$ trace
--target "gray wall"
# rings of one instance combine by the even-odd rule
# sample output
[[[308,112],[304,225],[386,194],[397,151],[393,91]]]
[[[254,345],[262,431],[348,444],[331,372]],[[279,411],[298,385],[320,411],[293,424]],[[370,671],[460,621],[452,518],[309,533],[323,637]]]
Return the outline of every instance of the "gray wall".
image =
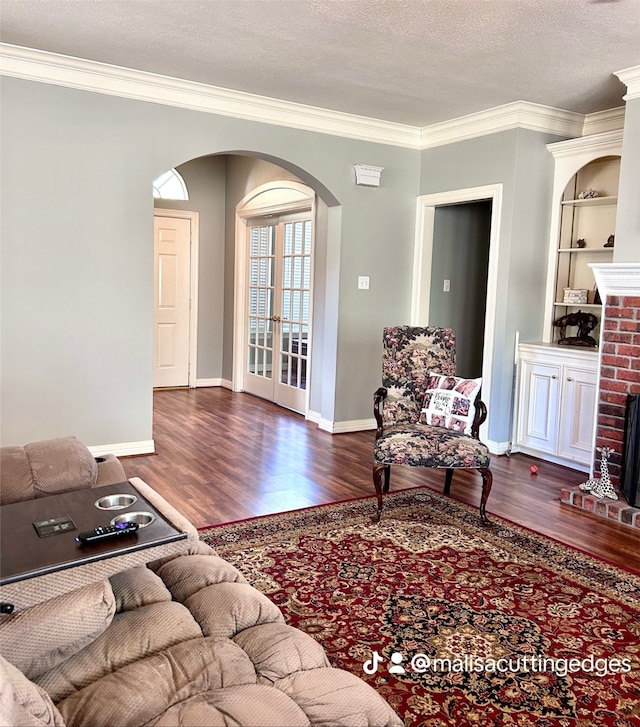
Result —
[[[541,340],[553,162],[544,145],[560,137],[523,130],[508,131],[420,152],[4,77],[2,83],[1,292],[2,443],[16,443],[73,433],[91,446],[152,439],[153,202],[150,183],[161,172],[182,164],[194,181],[204,234],[201,247],[198,377],[230,377],[233,310],[234,243],[231,239],[232,212],[245,191],[275,172],[271,166],[237,158],[253,156],[282,168],[314,188],[320,197],[318,225],[324,246],[319,250],[314,321],[322,345],[314,350],[311,408],[328,422],[370,419],[372,393],[380,382],[381,328],[409,321],[416,196],[495,183],[504,184],[488,439],[498,443],[509,441],[515,332],[524,340]],[[638,259],[637,181],[639,101],[630,101],[627,112],[616,260]],[[354,183],[354,163],[384,166],[381,188],[358,187]],[[357,290],[357,276],[370,275],[370,291]]]
[[[429,194],[486,185],[503,184],[497,275],[494,351],[491,379],[491,397],[489,402],[488,440],[503,446],[510,441],[513,391],[513,368],[516,332],[520,332],[522,341],[542,339],[544,307],[541,302],[546,280],[550,216],[550,191],[553,181],[553,161],[545,144],[560,140],[554,136],[526,130],[512,130],[423,151],[419,194]]]
[[[456,365],[458,375],[466,377],[481,377],[482,371],[491,213],[491,201],[443,206],[436,209],[434,220],[434,233],[429,310],[429,325],[453,328],[456,332]],[[443,283],[445,279],[450,281],[450,292],[443,291]]]
[[[321,392],[321,416],[333,422],[371,417],[371,393],[379,385],[382,326],[408,320],[414,225],[414,207],[421,154],[412,150],[336,137],[4,77],[2,84],[2,388],[2,442],[8,444],[74,433],[90,446],[152,439],[152,373],[153,217],[152,180],[163,171],[206,155],[248,153],[278,162],[315,188],[326,203],[327,250],[325,311],[318,311],[333,342],[322,351],[323,378],[334,390]],[[384,167],[382,186],[376,190],[354,186],[354,163],[368,163]],[[225,247],[224,319],[229,321],[234,311],[228,309],[230,251]],[[216,351],[203,351],[199,360],[215,374]],[[356,291],[359,274],[372,275],[371,291]],[[219,293],[208,302],[215,309],[219,304]],[[204,261],[204,279],[213,263]],[[215,348],[219,331],[208,344]],[[224,351],[228,334],[225,322]]]

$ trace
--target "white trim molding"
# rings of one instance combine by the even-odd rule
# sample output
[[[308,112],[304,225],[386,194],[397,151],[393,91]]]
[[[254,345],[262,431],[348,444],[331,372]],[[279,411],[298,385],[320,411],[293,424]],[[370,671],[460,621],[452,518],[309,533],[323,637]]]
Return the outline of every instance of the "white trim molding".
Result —
[[[196,388],[217,387],[220,387],[232,390],[232,381],[222,378],[198,378],[195,383]]]
[[[620,155],[623,136],[623,129],[618,129],[608,132],[556,142],[547,145],[547,148],[556,159],[567,157],[573,157],[580,153],[580,157],[576,163],[578,170],[584,163],[582,158],[593,159],[596,152],[602,156],[609,155]]]
[[[315,413],[314,416],[308,416],[309,421],[317,424],[319,429],[328,433],[333,434],[350,433],[354,432],[375,430],[378,427],[374,418],[357,420],[349,420],[338,422],[325,419]]]
[[[640,65],[617,71],[615,74],[627,87],[627,94],[622,98],[626,101],[638,98],[640,98]]]
[[[483,401],[490,402],[491,394],[497,305],[498,279],[498,269],[503,188],[502,183],[430,194],[417,197],[417,207],[410,322],[414,326],[427,325],[429,318],[429,294],[430,290],[434,235],[435,209],[440,206],[486,200],[491,200],[492,204],[490,228],[489,256],[487,279],[486,310],[482,369],[483,389]],[[481,438],[486,441],[488,432],[488,420],[481,426]]]
[[[541,132],[573,137],[582,135],[585,115],[523,101],[518,101],[483,111],[424,127],[421,131],[421,149],[426,149],[512,129],[521,128]]]
[[[417,127],[315,107],[122,67],[8,44],[0,44],[0,73],[9,76],[88,91],[277,125],[410,148],[419,148],[420,131]]]
[[[154,439],[140,441],[90,446],[88,448],[92,455],[96,457],[112,454],[119,457],[124,456],[155,454],[156,451]]]
[[[592,263],[589,265],[592,269],[596,280],[597,287],[604,304],[607,295],[623,296],[640,296],[640,262],[629,262],[627,263]]]
[[[585,137],[606,132],[621,130],[624,128],[625,111],[625,106],[610,109],[585,115],[582,136]]]
[[[9,44],[0,44],[0,74],[17,78],[142,101],[366,141],[421,150],[511,129],[522,128],[561,136],[574,137],[618,128],[620,124],[620,109],[585,115],[521,100],[460,117],[421,127],[331,110],[108,64]],[[640,96],[640,66],[615,73],[630,89],[625,100]]]

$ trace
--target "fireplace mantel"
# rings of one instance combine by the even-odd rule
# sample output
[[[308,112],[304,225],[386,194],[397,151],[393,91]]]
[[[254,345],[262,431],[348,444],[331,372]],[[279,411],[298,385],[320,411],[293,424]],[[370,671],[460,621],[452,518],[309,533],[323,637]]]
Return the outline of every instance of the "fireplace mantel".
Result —
[[[631,262],[627,263],[591,263],[590,266],[593,270],[599,293],[604,302],[606,295],[629,296],[640,296],[640,262]]]

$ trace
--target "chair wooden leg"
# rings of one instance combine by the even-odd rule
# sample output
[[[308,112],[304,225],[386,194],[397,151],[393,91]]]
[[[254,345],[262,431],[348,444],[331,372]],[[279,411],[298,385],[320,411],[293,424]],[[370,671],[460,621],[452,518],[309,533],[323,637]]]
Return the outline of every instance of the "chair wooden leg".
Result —
[[[444,494],[450,494],[450,492],[454,471],[452,468],[448,468],[446,471],[444,490],[443,489]]]
[[[382,463],[375,462],[373,466],[373,479],[377,497],[377,512],[376,521],[380,520],[382,509],[382,496],[383,492],[388,492],[389,488],[390,472],[390,465]],[[384,484],[383,481],[383,472],[384,474]]]
[[[482,522],[485,526],[489,522],[486,516],[485,510],[487,501],[492,487],[493,476],[489,468],[479,468],[479,471],[482,477],[483,484],[480,507],[480,514]]]

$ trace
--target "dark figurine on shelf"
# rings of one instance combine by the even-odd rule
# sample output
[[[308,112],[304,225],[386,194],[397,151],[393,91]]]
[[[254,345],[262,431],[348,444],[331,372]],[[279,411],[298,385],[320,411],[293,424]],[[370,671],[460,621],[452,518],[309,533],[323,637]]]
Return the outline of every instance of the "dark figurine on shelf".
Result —
[[[606,248],[612,248],[614,247],[615,237],[612,233],[608,238],[607,241],[604,246]]]
[[[576,247],[579,248],[585,248],[586,246],[586,239],[582,238],[576,241]]]
[[[563,345],[587,347],[597,347],[597,341],[589,334],[598,326],[598,320],[596,316],[590,313],[585,313],[580,310],[576,312],[570,313],[554,321],[554,326],[559,328],[559,336],[558,344]],[[578,326],[577,336],[566,336],[566,328],[569,326]]]

